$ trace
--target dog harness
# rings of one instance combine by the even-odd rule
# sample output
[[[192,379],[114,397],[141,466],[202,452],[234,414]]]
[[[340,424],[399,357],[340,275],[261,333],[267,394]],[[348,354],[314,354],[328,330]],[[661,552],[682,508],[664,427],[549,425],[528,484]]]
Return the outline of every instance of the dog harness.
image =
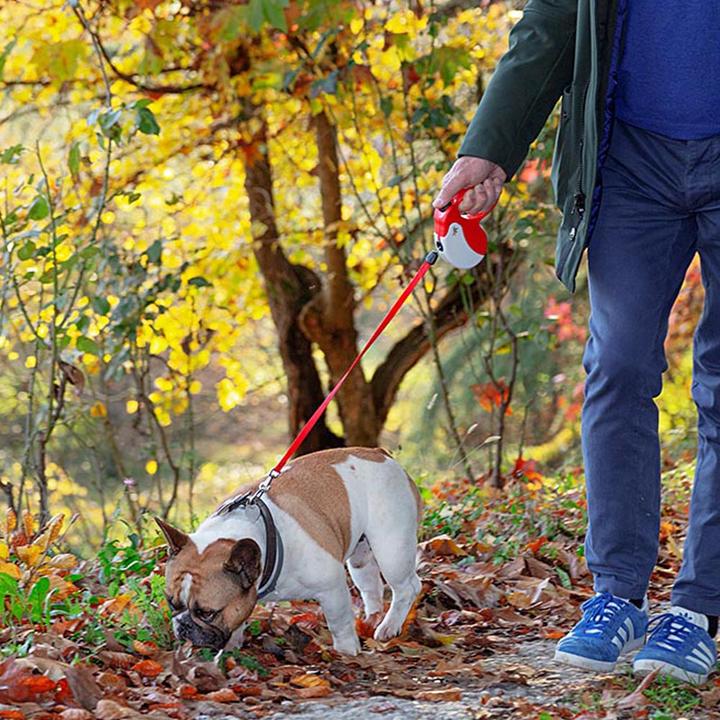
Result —
[[[262,575],[258,587],[258,600],[263,598],[275,590],[284,563],[284,551],[283,542],[272,515],[266,503],[259,497],[251,491],[229,501],[220,506],[214,514],[219,515],[227,514],[239,508],[247,508],[251,505],[257,507],[264,526],[266,540],[265,553]]]

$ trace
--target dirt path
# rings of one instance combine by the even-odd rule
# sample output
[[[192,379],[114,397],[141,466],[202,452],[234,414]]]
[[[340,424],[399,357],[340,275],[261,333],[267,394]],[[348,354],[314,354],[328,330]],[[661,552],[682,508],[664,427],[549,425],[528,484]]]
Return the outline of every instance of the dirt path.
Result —
[[[517,644],[516,652],[498,654],[483,661],[483,675],[474,682],[465,678],[450,686],[459,693],[459,699],[446,701],[420,701],[386,694],[331,702],[318,701],[295,704],[288,702],[285,710],[265,716],[271,720],[356,720],[375,717],[391,720],[491,720],[495,718],[552,720],[570,718],[577,720],[621,720],[641,717],[662,720],[707,720],[720,717],[713,690],[702,690],[706,707],[699,701],[696,707],[680,711],[683,699],[701,697],[695,691],[679,685],[662,686],[656,697],[634,696],[630,694],[638,681],[632,677],[630,664],[626,659],[612,674],[597,675],[558,665],[551,661],[555,641],[531,641]],[[199,715],[197,720],[230,720],[244,715]],[[444,681],[438,686],[450,694],[449,685]]]

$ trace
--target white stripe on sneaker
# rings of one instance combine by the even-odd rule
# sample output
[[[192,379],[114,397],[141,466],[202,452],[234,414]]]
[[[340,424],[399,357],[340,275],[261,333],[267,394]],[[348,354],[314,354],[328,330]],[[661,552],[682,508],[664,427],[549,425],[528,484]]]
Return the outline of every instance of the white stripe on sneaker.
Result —
[[[627,629],[628,633],[628,638],[634,638],[634,628],[631,617],[627,617],[625,621],[624,625]]]
[[[691,650],[690,657],[694,658],[700,662],[704,666],[712,666],[712,660],[708,657],[706,653],[701,650],[701,649],[696,647]]]

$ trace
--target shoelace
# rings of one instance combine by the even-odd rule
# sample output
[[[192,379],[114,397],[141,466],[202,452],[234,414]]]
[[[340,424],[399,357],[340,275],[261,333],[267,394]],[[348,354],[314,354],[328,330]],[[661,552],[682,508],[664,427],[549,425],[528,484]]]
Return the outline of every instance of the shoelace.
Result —
[[[653,618],[648,625],[651,640],[666,649],[673,651],[679,651],[688,638],[701,629],[685,617],[669,613],[664,613]]]
[[[609,592],[603,592],[591,598],[582,604],[581,608],[584,612],[583,625],[583,629],[586,633],[595,634],[605,632],[611,622],[618,614],[623,609],[623,605]]]

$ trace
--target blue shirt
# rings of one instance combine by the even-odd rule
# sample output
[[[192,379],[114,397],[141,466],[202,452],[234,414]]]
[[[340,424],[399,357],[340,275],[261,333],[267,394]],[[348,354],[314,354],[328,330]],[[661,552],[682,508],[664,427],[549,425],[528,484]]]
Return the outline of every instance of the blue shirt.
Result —
[[[616,115],[622,120],[639,127],[671,138],[683,140],[700,139],[720,134],[720,3],[716,0],[682,0],[676,3],[665,0],[628,0],[623,54],[618,69],[616,103]]]

